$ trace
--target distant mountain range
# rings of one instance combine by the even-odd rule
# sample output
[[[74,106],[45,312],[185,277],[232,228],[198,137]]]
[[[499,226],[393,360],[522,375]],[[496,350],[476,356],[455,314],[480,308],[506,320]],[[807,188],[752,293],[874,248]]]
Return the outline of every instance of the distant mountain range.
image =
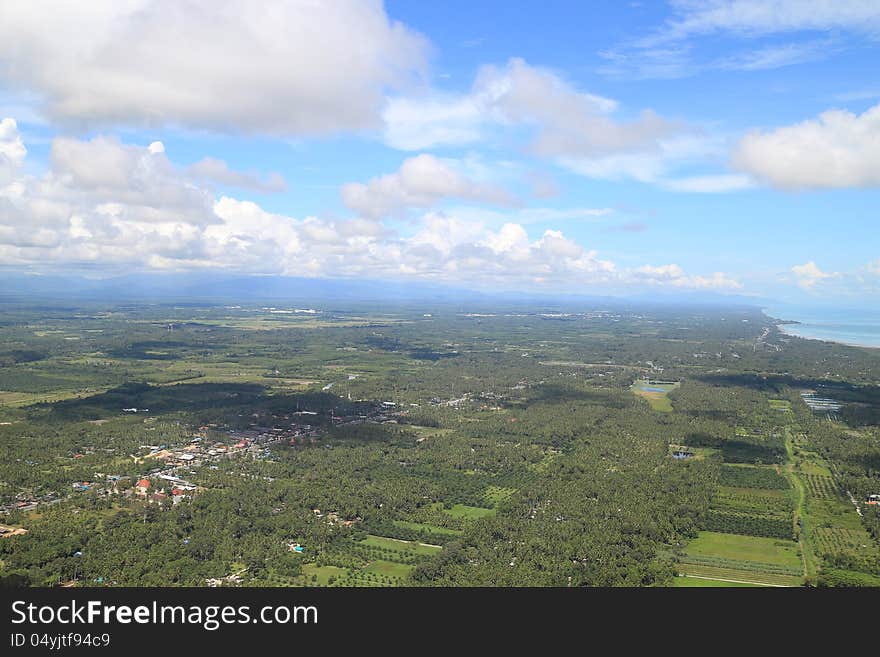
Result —
[[[772,302],[762,298],[704,292],[655,292],[626,296],[590,295],[564,293],[507,291],[487,292],[434,283],[352,279],[337,279],[209,274],[134,274],[108,278],[90,278],[83,276],[40,275],[0,272],[0,300],[19,302],[61,300],[99,302],[150,302],[155,303],[188,301],[245,303],[250,302],[318,302],[322,301],[479,304],[498,302],[515,305],[535,304],[591,306],[654,305],[695,305],[762,306]]]

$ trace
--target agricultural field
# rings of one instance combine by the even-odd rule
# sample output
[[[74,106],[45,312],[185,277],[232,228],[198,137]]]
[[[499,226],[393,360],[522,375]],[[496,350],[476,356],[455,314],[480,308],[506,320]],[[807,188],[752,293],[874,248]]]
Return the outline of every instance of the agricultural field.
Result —
[[[699,534],[698,538],[688,543],[685,552],[680,560],[679,571],[684,574],[712,578],[769,585],[797,586],[803,583],[803,569],[797,543],[769,538],[704,531]]]
[[[797,551],[797,544],[792,541],[786,541],[770,538],[724,534],[706,531],[699,534],[698,538],[688,544],[687,551],[688,556],[703,557],[714,557],[742,562],[754,562],[764,564],[770,564],[797,569],[801,566]]]
[[[398,552],[405,555],[430,555],[442,548],[433,545],[369,535],[360,542],[363,545],[374,548],[387,552]]]
[[[696,575],[679,575],[673,581],[672,586],[676,588],[719,588],[742,587],[757,587],[763,585],[758,583],[748,583],[731,580],[717,579],[709,577],[704,577]]]
[[[877,514],[863,502],[876,489],[877,430],[871,422],[871,385],[862,375],[870,363],[861,352],[780,338],[757,310],[550,313],[498,308],[472,314],[454,306],[332,309],[306,302],[289,308],[164,305],[150,307],[8,308],[0,325],[0,524],[29,530],[0,538],[0,580],[30,585],[221,586],[729,586],[871,585],[880,575]],[[834,421],[812,413],[797,392],[826,371],[813,364],[834,357],[854,384],[836,384],[835,396],[856,399],[858,411]]]
[[[672,412],[673,407],[668,395],[680,385],[676,382],[668,382],[656,381],[645,379],[637,379],[632,386],[632,390],[634,394],[647,400],[653,410],[664,412]]]
[[[494,516],[496,512],[495,509],[471,506],[460,504],[455,504],[450,508],[442,508],[443,512],[454,518],[465,519],[479,519]]]

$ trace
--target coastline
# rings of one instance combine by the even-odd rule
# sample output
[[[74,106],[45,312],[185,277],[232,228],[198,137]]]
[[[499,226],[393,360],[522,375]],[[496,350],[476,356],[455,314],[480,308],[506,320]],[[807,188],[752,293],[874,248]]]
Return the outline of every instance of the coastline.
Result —
[[[795,330],[790,330],[793,326],[797,327],[810,326],[807,324],[793,320],[780,320],[779,323],[775,322],[773,323],[781,333],[789,337],[794,337],[802,339],[833,343],[851,347],[866,349],[880,349],[880,343],[874,343],[870,344],[848,341],[844,339],[835,338],[819,335],[809,335],[809,329],[804,333],[800,333]]]

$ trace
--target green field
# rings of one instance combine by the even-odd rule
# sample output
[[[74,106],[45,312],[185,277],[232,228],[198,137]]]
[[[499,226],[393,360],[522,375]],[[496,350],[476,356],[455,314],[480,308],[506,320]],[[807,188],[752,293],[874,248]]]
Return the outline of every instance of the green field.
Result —
[[[443,508],[442,504],[437,503],[436,508],[442,508],[443,512],[455,518],[470,519],[477,519],[496,515],[496,510],[491,508],[477,507],[460,504],[456,504],[450,509]]]
[[[368,565],[362,572],[369,573],[373,573],[394,578],[405,578],[412,570],[414,566],[383,560],[375,560]]]
[[[778,539],[703,531],[692,541],[687,546],[688,555],[709,556],[744,561],[751,561],[767,564],[772,564],[794,568],[801,568],[801,560],[797,553],[797,544],[793,541],[787,541]]]
[[[713,587],[757,587],[762,585],[757,583],[747,583],[736,581],[730,581],[719,579],[712,579],[695,575],[693,576],[678,576],[673,581],[672,586],[676,588],[690,588]]]
[[[442,549],[442,547],[398,539],[389,538],[372,535],[369,535],[359,543],[367,546],[396,551],[407,552],[422,555],[430,555]]]
[[[458,536],[464,533],[460,530],[447,528],[429,524],[408,521],[394,520],[393,525],[400,527],[420,531],[424,531],[429,533],[444,536]]]
[[[302,575],[305,581],[309,585],[313,585],[326,586],[330,584],[330,579],[338,580],[344,578],[350,572],[346,569],[334,566],[318,566],[314,564],[305,564],[302,568]]]
[[[634,394],[647,400],[653,410],[672,413],[673,409],[672,405],[668,397],[668,393],[678,387],[679,383],[650,383],[645,379],[638,379],[632,384],[631,389]],[[649,388],[652,390],[647,390],[643,388]]]

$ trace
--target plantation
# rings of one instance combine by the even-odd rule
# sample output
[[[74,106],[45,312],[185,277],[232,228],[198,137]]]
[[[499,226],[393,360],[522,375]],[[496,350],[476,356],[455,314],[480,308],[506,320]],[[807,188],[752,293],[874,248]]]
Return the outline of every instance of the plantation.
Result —
[[[788,489],[790,484],[772,467],[759,467],[737,466],[725,464],[721,468],[720,482],[723,486],[742,488],[777,489]]]
[[[829,500],[836,499],[845,499],[844,493],[836,483],[832,477],[813,474],[805,474],[803,477],[811,496],[817,499]]]

